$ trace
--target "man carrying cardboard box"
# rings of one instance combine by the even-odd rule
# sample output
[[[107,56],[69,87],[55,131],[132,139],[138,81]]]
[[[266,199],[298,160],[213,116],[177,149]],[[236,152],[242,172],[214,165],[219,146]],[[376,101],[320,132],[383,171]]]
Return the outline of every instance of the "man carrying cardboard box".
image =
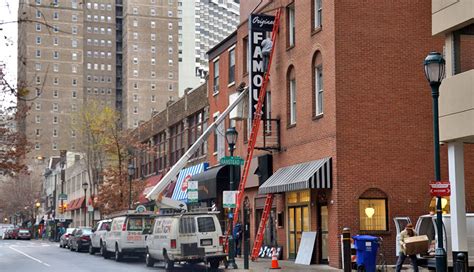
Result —
[[[405,228],[400,234],[399,242],[401,246],[401,250],[399,253],[399,257],[397,261],[396,268],[396,272],[400,272],[404,262],[407,257],[408,256],[411,260],[412,265],[414,270],[414,272],[418,272],[419,270],[418,271],[417,259],[416,254],[411,255],[407,255],[406,243],[408,238],[416,236],[416,234],[411,223],[408,223]]]

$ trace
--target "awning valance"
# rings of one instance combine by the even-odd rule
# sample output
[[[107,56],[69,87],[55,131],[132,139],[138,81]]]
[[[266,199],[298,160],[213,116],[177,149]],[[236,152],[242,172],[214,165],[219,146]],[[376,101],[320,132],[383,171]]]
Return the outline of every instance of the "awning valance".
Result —
[[[330,189],[332,186],[332,171],[331,158],[323,158],[323,159],[302,163],[278,169],[268,180],[259,187],[259,194],[263,194],[285,192],[301,190],[310,188],[323,189]]]

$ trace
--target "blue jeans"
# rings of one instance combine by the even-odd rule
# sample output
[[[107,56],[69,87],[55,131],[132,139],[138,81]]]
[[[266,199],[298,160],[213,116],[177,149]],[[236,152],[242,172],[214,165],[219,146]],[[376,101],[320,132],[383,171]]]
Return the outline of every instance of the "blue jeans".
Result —
[[[411,260],[412,265],[414,270],[414,272],[418,272],[417,258],[416,255],[410,255],[408,256],[406,255],[402,252],[400,252],[399,255],[396,265],[396,272],[400,272],[404,262],[407,257],[409,257]]]

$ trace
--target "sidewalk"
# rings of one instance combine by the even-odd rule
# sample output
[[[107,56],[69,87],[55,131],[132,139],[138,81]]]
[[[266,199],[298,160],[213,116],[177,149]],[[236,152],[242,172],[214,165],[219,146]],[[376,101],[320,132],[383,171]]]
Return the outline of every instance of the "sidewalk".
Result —
[[[338,271],[342,271],[342,270],[331,267],[327,265],[305,265],[295,264],[294,261],[284,260],[279,260],[278,262],[281,268],[280,271],[291,271],[289,272],[296,271]],[[225,271],[252,271],[257,272],[276,271],[280,270],[270,270],[271,264],[271,259],[259,259],[255,262],[249,261],[249,270],[244,270],[243,258],[235,258],[238,269],[234,270],[232,269],[228,269]]]
[[[301,271],[319,271],[323,272],[328,271],[342,271],[342,269],[333,268],[327,265],[315,265],[317,264],[309,265],[305,265],[295,264],[293,260],[292,261],[286,260],[279,260],[278,262],[281,268],[280,271],[288,271],[292,272]],[[244,270],[243,258],[236,258],[236,263],[239,268],[235,270],[231,269],[226,269],[225,271],[246,272],[250,271],[257,272],[278,271],[280,270],[271,270],[271,259],[259,259],[255,262],[249,261],[249,270]],[[413,271],[410,264],[405,264],[402,271],[409,272]],[[395,265],[388,265],[388,272],[395,271]],[[423,268],[419,268],[419,271],[430,271],[427,269]]]

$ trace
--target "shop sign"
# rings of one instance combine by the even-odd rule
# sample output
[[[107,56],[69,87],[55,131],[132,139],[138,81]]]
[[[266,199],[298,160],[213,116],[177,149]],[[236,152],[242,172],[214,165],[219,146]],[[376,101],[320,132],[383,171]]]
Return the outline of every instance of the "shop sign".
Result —
[[[138,205],[136,208],[136,212],[141,213],[146,211],[146,207],[143,205]]]
[[[262,49],[261,43],[266,37],[266,33],[272,31],[275,18],[276,17],[262,14],[251,14],[249,17],[249,36],[249,43],[248,48],[250,48],[250,57],[248,58],[250,95],[249,96],[249,104],[250,118],[253,119],[259,98],[259,92],[264,80],[264,73]],[[262,112],[265,112],[264,107],[262,107]]]
[[[430,184],[430,192],[432,196],[441,197],[446,196],[450,196],[451,192],[450,187],[450,182],[448,181],[432,181]]]
[[[236,206],[236,196],[239,191],[223,191],[223,207],[226,208],[235,208]]]
[[[188,182],[187,191],[188,203],[197,203],[198,201],[198,181],[190,180]]]
[[[67,200],[68,198],[67,194],[62,193],[58,195],[58,199],[61,200]]]

